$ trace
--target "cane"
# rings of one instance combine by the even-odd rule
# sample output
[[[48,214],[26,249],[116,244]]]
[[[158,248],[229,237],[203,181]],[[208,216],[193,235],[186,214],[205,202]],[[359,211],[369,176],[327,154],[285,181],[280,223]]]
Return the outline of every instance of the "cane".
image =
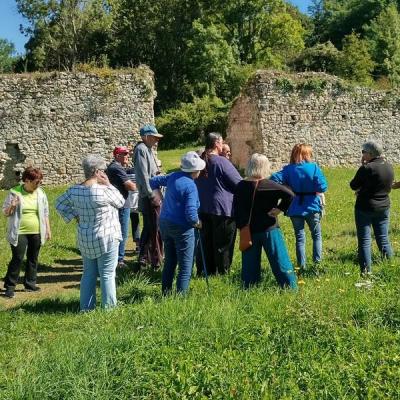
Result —
[[[203,245],[200,232],[197,228],[198,242],[200,246],[201,258],[202,256],[203,271],[205,276],[207,287],[208,292],[210,295],[210,287],[209,283],[208,276],[205,259]]]

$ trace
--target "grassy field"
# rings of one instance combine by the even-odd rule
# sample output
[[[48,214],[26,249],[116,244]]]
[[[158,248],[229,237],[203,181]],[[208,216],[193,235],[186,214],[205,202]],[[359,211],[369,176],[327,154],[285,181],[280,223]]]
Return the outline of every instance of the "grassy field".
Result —
[[[323,232],[326,275],[313,278],[307,278],[298,293],[278,290],[266,261],[261,286],[248,291],[240,290],[240,253],[236,251],[231,275],[210,279],[212,293],[208,294],[204,279],[192,279],[190,296],[185,298],[160,296],[160,274],[135,274],[128,272],[118,278],[119,308],[108,312],[98,311],[84,314],[78,313],[79,303],[78,278],[68,279],[69,274],[79,271],[79,257],[75,249],[75,225],[65,225],[52,209],[53,240],[42,249],[40,256],[42,274],[51,271],[53,279],[38,297],[17,301],[24,295],[18,293],[14,304],[0,297],[0,399],[206,399],[331,399],[400,398],[400,280],[399,259],[396,255],[390,262],[380,262],[375,247],[374,283],[371,289],[359,289],[354,286],[359,279],[356,261],[356,241],[353,217],[354,196],[348,185],[355,169],[325,170],[330,185],[327,197],[327,212],[323,222]],[[396,253],[400,245],[400,190],[392,193],[391,240]],[[180,151],[159,152],[166,171],[178,167]],[[294,262],[294,237],[289,221],[283,216],[281,222],[291,257]],[[1,234],[0,273],[4,274],[10,253],[7,243]],[[63,188],[46,188],[51,204]],[[4,232],[5,218],[0,218],[0,224]],[[4,190],[0,195],[1,202],[5,195]]]

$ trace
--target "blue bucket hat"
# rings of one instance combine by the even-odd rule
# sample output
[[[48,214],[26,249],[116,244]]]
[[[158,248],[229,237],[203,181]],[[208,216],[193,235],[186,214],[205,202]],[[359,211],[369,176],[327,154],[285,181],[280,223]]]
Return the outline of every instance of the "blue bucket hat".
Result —
[[[161,138],[164,136],[159,133],[158,132],[155,126],[151,124],[145,124],[140,130],[140,136],[147,136],[149,135],[154,136],[160,138]]]

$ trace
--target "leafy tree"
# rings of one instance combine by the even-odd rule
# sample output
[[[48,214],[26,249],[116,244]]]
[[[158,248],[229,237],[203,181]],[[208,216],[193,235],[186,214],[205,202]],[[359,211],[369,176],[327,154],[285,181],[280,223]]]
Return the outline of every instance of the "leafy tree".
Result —
[[[377,75],[387,75],[394,86],[400,85],[400,15],[396,5],[392,2],[388,7],[381,12],[371,23],[367,29],[367,35],[372,50],[373,58],[377,65],[376,71]]]
[[[111,24],[111,1],[106,0],[16,0],[19,12],[27,19],[28,24],[22,27],[22,32],[31,37],[26,45],[29,68],[35,70],[63,69],[70,70],[79,62],[87,62],[94,59],[104,58]]]
[[[5,39],[0,38],[0,73],[3,73],[12,72],[15,59],[13,55],[15,52],[15,48],[14,44]]]
[[[297,71],[316,71],[329,73],[333,74],[337,73],[341,55],[339,50],[329,41],[321,44],[317,44],[313,47],[307,48],[294,59],[291,65]]]
[[[372,83],[372,74],[375,64],[370,55],[368,42],[360,38],[360,35],[353,32],[352,34],[346,36],[343,40],[343,44],[338,67],[338,74],[344,78],[368,85]]]

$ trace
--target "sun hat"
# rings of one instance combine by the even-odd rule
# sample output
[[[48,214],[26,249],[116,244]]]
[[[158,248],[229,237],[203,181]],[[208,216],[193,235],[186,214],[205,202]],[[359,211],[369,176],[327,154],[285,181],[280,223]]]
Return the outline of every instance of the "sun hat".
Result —
[[[140,135],[143,136],[147,136],[149,135],[161,138],[164,136],[158,132],[155,126],[151,124],[145,124],[140,130]]]
[[[181,157],[181,170],[184,172],[191,172],[200,171],[204,169],[206,165],[205,161],[200,158],[198,154],[194,151],[190,151]]]

